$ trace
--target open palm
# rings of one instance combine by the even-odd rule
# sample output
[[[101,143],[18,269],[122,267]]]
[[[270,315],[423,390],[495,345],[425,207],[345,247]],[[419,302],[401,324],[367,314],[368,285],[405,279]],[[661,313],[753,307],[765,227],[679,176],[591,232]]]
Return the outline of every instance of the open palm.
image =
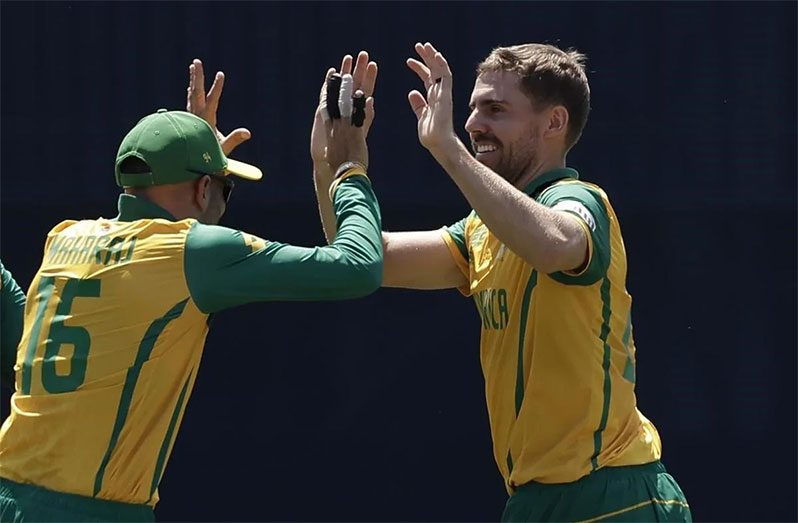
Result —
[[[366,136],[374,119],[374,101],[372,96],[374,92],[378,70],[377,64],[369,59],[369,53],[362,50],[358,55],[353,68],[353,58],[350,54],[343,57],[340,74],[353,74],[353,91],[362,90],[366,99],[366,116],[363,126],[363,130]],[[326,79],[336,72],[334,68],[329,68],[325,76],[320,93],[319,104],[315,113],[311,136],[310,149],[312,160],[316,163],[325,162],[325,152],[327,144],[327,130],[325,126],[325,116],[323,112],[326,106]]]
[[[205,81],[203,65],[199,59],[194,59],[189,68],[189,85],[187,91],[187,103],[186,110],[206,120],[215,132],[225,155],[227,155],[242,143],[251,137],[250,131],[245,128],[239,128],[226,135],[219,131],[217,125],[217,112],[225,78],[221,71],[216,73],[212,86],[206,96],[205,89]]]
[[[418,134],[419,140],[428,150],[434,150],[455,137],[453,126],[452,93],[452,74],[446,59],[429,43],[422,44],[417,43],[414,48],[423,62],[411,58],[407,60],[408,67],[415,72],[424,83],[427,93],[426,97],[417,90],[411,91],[407,96],[412,109],[418,120]]]

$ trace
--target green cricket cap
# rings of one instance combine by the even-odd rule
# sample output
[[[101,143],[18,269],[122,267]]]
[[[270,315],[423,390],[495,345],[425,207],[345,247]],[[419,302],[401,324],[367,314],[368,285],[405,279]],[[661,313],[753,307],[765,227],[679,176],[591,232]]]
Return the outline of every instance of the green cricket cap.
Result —
[[[223,152],[214,131],[204,119],[188,112],[160,109],[155,113],[142,118],[123,140],[116,156],[115,169],[116,183],[122,187],[129,187],[171,184],[196,179],[201,175],[212,174],[226,176],[231,174],[249,180],[259,180],[262,176],[261,170],[255,166],[227,158]],[[122,164],[128,157],[137,157],[150,167],[151,173],[124,173],[119,169]]]

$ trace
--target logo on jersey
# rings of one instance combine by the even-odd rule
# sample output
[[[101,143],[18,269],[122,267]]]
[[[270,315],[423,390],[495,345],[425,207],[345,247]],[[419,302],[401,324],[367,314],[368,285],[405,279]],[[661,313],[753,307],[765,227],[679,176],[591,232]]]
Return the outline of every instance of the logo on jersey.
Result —
[[[241,232],[245,243],[253,252],[258,251],[264,249],[267,243],[266,241],[262,239],[246,233]]]
[[[484,242],[487,236],[488,230],[484,224],[480,224],[470,233],[469,237],[471,245],[475,248],[479,248]]]
[[[587,224],[591,231],[595,231],[596,227],[596,222],[591,212],[580,202],[573,200],[566,200],[557,203],[551,208],[554,210],[571,212],[576,214]]]

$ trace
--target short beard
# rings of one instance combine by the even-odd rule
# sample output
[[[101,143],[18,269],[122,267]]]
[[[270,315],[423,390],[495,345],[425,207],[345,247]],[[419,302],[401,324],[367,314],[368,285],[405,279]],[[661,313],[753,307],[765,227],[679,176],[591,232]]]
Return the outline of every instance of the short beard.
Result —
[[[511,157],[507,163],[501,161],[497,167],[496,171],[501,177],[514,186],[517,187],[518,182],[524,178],[531,166],[535,164],[536,160],[534,152],[523,165],[519,166],[519,163],[512,158]]]

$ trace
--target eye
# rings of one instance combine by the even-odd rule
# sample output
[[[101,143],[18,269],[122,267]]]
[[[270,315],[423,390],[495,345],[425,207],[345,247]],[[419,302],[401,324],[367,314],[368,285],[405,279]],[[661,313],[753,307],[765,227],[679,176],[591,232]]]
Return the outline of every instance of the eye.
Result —
[[[489,108],[489,112],[492,114],[496,114],[504,111],[504,109],[501,105],[497,104],[491,104]]]

